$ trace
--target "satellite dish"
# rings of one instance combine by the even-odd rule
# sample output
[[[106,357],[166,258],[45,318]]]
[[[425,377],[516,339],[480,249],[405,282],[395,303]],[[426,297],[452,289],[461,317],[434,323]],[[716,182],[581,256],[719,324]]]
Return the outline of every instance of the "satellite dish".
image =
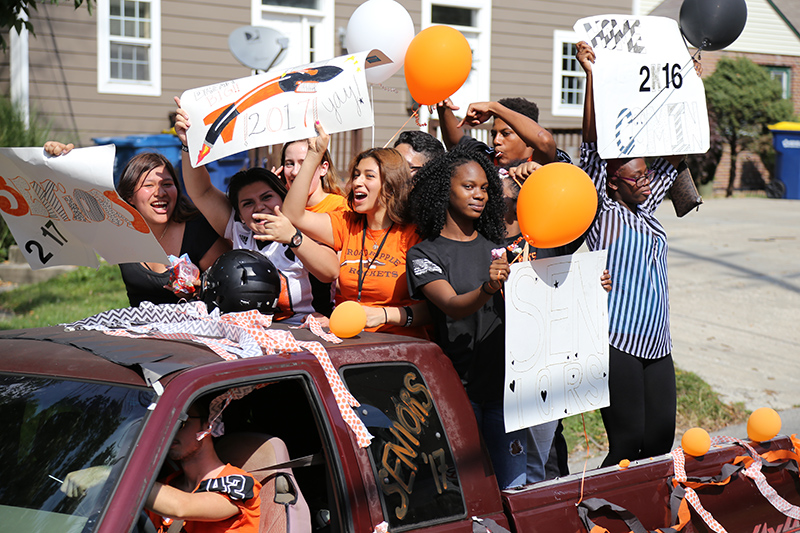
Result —
[[[244,65],[255,70],[267,71],[280,61],[289,44],[289,39],[278,31],[271,28],[255,26],[244,26],[236,29],[230,34],[228,40],[229,48],[235,58]]]

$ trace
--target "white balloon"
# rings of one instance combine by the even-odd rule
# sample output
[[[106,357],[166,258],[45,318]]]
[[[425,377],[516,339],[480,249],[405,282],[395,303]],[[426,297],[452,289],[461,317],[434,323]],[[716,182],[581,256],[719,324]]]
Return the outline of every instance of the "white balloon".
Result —
[[[391,59],[392,63],[366,69],[366,78],[369,83],[381,83],[398,71],[403,66],[406,51],[415,34],[414,23],[410,16],[404,7],[394,0],[368,0],[357,8],[350,18],[347,27],[345,39],[345,45],[349,53],[353,53],[378,49]]]

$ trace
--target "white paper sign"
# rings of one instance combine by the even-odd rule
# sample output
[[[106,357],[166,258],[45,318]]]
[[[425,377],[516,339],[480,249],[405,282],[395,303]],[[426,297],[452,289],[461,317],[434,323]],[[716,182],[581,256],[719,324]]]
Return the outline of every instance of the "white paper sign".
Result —
[[[594,102],[598,139],[598,152],[603,159],[705,153],[709,147],[709,124],[703,82],[697,75],[676,21],[665,17],[620,15],[600,15],[581,19],[573,26],[576,33],[593,47],[596,57],[593,68],[594,86]]]
[[[607,295],[599,281],[606,264],[606,250],[512,264],[509,278],[505,285],[506,313],[506,359],[504,409],[506,431],[512,431],[608,406],[608,324]]]
[[[63,265],[98,266],[97,253],[112,264],[147,261],[169,264],[166,255],[140,214],[117,195],[113,182],[114,145],[73,149],[67,156],[48,157],[42,148],[0,148],[0,212],[32,269]]]
[[[186,91],[181,97],[181,107],[189,113],[191,125],[188,131],[188,144],[191,162],[194,167],[252,148],[283,143],[315,136],[314,123],[318,120],[328,134],[373,126],[374,118],[366,82],[365,69],[391,62],[383,53],[373,50],[289,69],[274,69],[262,74]]]

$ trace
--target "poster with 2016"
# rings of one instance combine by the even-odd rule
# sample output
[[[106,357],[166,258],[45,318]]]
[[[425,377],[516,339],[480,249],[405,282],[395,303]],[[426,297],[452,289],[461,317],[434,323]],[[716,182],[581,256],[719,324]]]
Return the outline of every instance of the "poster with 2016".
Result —
[[[695,72],[692,59],[682,38],[676,21],[662,17],[619,15],[600,15],[581,19],[573,26],[576,33],[593,47],[596,57],[593,68],[594,82],[594,102],[598,139],[598,152],[603,159],[701,153],[707,152],[709,145],[709,126],[703,82]]]

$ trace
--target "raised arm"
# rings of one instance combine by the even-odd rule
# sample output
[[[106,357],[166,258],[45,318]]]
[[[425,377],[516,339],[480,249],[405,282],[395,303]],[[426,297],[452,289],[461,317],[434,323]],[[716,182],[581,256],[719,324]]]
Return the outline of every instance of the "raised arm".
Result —
[[[307,155],[284,200],[283,207],[283,213],[291,222],[294,226],[315,240],[329,246],[334,246],[332,223],[329,216],[325,213],[316,213],[306,210],[306,206],[314,173],[321,161],[329,142],[329,136],[318,122],[314,125],[318,135],[309,139]]]
[[[333,282],[339,275],[340,265],[337,255],[330,247],[316,242],[312,239],[301,236],[299,245],[293,248],[294,253],[302,262],[304,267],[319,280],[324,283]],[[253,237],[257,240],[273,241],[288,244],[294,240],[297,230],[282,211],[280,207],[276,206],[273,214],[256,213],[252,215],[254,219],[264,221],[263,229],[264,233],[256,233]]]
[[[597,136],[594,105],[593,98],[593,81],[592,68],[595,61],[595,55],[591,46],[583,40],[577,44],[576,58],[585,72],[586,76],[584,99],[584,106],[582,132],[584,142],[597,142]]]
[[[225,193],[213,186],[207,169],[203,165],[193,169],[188,151],[182,151],[182,172],[187,193],[200,211],[219,235],[223,237],[232,211],[232,207]],[[187,143],[187,130],[191,126],[188,115],[180,106],[180,99],[175,96],[175,101],[178,106],[175,125],[176,134],[185,147]]]
[[[466,124],[474,127],[494,117],[499,118],[508,124],[526,145],[534,149],[534,161],[545,164],[555,161],[556,155],[556,144],[552,134],[529,117],[514,111],[497,102],[478,102],[471,104],[464,118],[459,126]]]
[[[460,127],[461,121],[455,116],[454,111],[460,108],[455,106],[449,98],[436,105],[437,111],[439,118],[439,124],[441,135],[447,150],[451,150],[466,133]]]

